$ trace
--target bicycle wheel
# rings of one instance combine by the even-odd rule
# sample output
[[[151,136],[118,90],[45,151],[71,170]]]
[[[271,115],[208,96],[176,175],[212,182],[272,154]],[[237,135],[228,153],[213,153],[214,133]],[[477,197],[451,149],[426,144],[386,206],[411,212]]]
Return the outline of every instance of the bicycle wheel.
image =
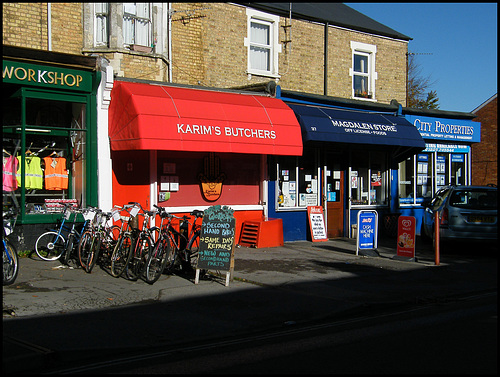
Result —
[[[124,271],[127,265],[129,258],[132,254],[130,252],[133,244],[132,237],[128,234],[124,234],[119,241],[115,247],[111,259],[111,274],[115,277],[119,277]]]
[[[71,258],[72,253],[73,253],[75,237],[71,232],[68,236],[67,242],[66,243],[65,250],[61,257],[61,262],[64,264],[68,265]]]
[[[101,245],[101,234],[102,233],[98,232],[94,235],[90,249],[89,256],[87,262],[86,268],[86,272],[91,273],[92,270],[95,265],[97,260],[99,256]]]
[[[141,235],[137,240],[130,260],[125,270],[126,275],[129,280],[136,280],[141,275],[143,271],[150,254],[152,246],[151,245],[151,239],[146,235]]]
[[[146,282],[150,284],[154,284],[159,278],[165,269],[168,261],[168,257],[171,253],[170,252],[171,248],[169,244],[168,240],[160,239],[155,246],[154,250],[151,253],[147,261],[144,276]]]
[[[36,254],[42,259],[48,261],[52,261],[58,259],[62,255],[65,250],[66,242],[63,236],[58,233],[53,231],[49,231],[40,235],[36,242],[35,247]]]
[[[84,232],[80,240],[78,247],[78,254],[80,263],[82,267],[86,272],[87,270],[87,266],[92,245],[93,234],[94,233],[90,230]]]
[[[191,267],[191,268],[195,269],[197,268],[198,260],[198,256],[200,237],[200,231],[197,231],[190,240],[188,244],[187,251],[188,257]]]
[[[13,244],[12,244],[7,240],[4,239],[3,266],[3,286],[13,284],[16,279],[18,274],[19,268],[19,258],[16,250]]]

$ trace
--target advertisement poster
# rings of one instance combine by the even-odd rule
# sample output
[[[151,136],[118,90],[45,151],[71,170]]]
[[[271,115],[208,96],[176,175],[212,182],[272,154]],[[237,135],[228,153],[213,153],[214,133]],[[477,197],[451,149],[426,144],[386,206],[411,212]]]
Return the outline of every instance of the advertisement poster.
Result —
[[[415,223],[416,225],[415,217],[411,216],[400,216],[398,219],[398,226],[397,249],[397,255],[402,257],[415,258]]]
[[[308,215],[311,234],[311,238],[313,242],[322,241],[327,241],[328,239],[326,232],[326,229],[324,220],[323,209],[321,206],[308,206],[307,209]]]

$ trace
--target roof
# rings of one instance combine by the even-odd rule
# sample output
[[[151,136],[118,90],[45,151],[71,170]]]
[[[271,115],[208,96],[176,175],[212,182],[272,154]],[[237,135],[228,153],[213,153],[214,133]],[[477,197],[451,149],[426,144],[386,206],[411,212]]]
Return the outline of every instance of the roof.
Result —
[[[287,2],[269,3],[235,3],[238,4],[275,14],[285,17],[289,17],[291,4],[292,18],[324,23],[328,22],[329,24],[354,30],[407,41],[412,40],[412,38],[400,33],[341,3],[331,3],[327,2],[317,3],[292,3]]]
[[[474,113],[475,113],[487,105],[492,101],[497,98],[497,93],[494,94],[494,95],[480,105],[471,112]]]
[[[358,109],[363,110],[377,112],[398,112],[399,104],[394,100],[389,104],[337,97],[286,90],[280,88],[278,97],[287,103],[294,100],[299,102],[317,103],[342,108]],[[418,109],[406,107],[402,107],[402,115],[415,115],[456,119],[466,119],[471,120],[477,117],[474,113],[450,111],[435,109]]]

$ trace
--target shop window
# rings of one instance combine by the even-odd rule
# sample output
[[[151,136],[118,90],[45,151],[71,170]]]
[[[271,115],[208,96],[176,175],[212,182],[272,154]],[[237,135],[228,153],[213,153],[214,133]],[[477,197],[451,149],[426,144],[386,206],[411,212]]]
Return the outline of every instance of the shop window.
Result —
[[[433,177],[433,154],[429,153],[423,153],[417,155],[417,174],[416,197],[416,203],[420,203],[428,200],[432,197],[433,193],[432,187]]]
[[[123,19],[123,32],[124,44],[131,45],[151,46],[151,18],[150,3],[123,3],[124,10]]]
[[[389,184],[388,180],[389,176],[385,154],[382,152],[372,152],[368,154],[364,153],[353,153],[351,157],[350,182],[350,191],[351,205],[388,205],[388,189]]]
[[[109,10],[109,3],[94,3],[94,17],[95,39],[95,46],[108,46],[108,32]]]
[[[413,204],[415,196],[414,193],[415,177],[415,173],[414,158],[410,157],[404,161],[399,163],[399,170],[398,168],[399,176],[399,204]]]
[[[448,168],[449,154],[447,153],[440,153],[438,152],[436,156],[436,163],[435,167],[436,173],[436,190],[438,190],[442,187],[450,184],[449,175],[449,166]]]
[[[244,44],[247,48],[248,54],[248,60],[247,73],[271,77],[279,77],[278,72],[278,55],[281,50],[281,46],[278,42],[279,22],[279,17],[247,8],[247,17],[248,27],[247,36],[244,40]]]
[[[20,208],[22,215],[45,214],[60,211],[62,202],[71,199],[77,199],[78,205],[86,206],[85,168],[86,132],[86,107],[85,103],[43,98],[51,95],[33,92],[35,98],[30,97],[29,92],[25,97],[18,95],[19,91],[4,101],[3,116],[4,182],[6,171],[17,179],[10,181],[10,186],[4,186],[4,204],[13,204]],[[10,158],[11,165],[5,165]]]
[[[283,156],[278,158],[277,169],[277,209],[294,208],[305,208],[308,206],[313,206],[320,205],[320,187],[318,161],[314,152],[306,153],[301,157]]]
[[[465,163],[465,154],[451,154],[451,183],[454,185],[465,185],[466,170]]]
[[[350,75],[352,78],[352,96],[356,98],[365,99],[375,99],[375,81],[377,77],[377,73],[375,71],[375,64],[376,46],[357,42],[351,42],[352,58],[352,67],[350,70]]]
[[[404,161],[399,164],[399,204],[419,204],[429,202],[435,193],[441,188],[448,185],[465,185],[468,181],[466,154],[458,153],[436,152],[431,152],[427,153],[420,153]],[[414,166],[416,166],[416,182],[414,179]]]

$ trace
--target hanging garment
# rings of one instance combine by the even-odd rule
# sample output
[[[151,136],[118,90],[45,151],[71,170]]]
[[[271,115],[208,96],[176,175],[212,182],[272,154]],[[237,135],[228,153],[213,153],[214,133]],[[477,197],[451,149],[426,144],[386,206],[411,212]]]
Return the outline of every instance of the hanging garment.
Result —
[[[45,190],[60,190],[68,188],[68,171],[66,168],[66,159],[62,157],[54,157],[48,156],[44,158],[45,166]]]
[[[19,163],[16,157],[12,156],[3,159],[3,191],[15,191],[18,187],[18,183],[16,178],[16,174],[18,169]]]
[[[25,159],[25,189],[43,189],[43,172],[41,168],[41,159],[37,156],[26,156]],[[19,167],[16,176],[18,185],[21,186],[21,156],[17,156]]]

